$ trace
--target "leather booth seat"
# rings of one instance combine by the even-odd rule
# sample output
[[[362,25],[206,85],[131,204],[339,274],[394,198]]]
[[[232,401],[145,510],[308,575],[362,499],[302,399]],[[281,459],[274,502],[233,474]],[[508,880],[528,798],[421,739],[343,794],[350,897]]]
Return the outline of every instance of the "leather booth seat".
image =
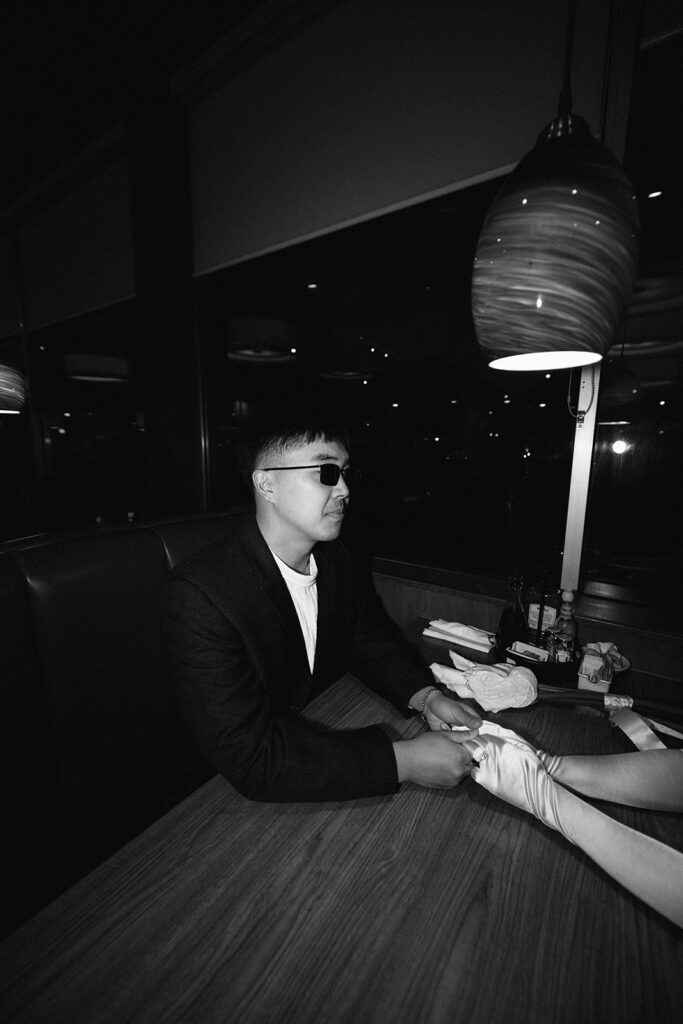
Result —
[[[200,785],[214,771],[201,756],[179,716],[164,671],[157,636],[156,608],[159,587],[170,569],[232,529],[240,519],[238,511],[102,532],[37,537],[0,545],[0,745],[2,769],[2,872],[5,894],[2,930],[7,933]]]

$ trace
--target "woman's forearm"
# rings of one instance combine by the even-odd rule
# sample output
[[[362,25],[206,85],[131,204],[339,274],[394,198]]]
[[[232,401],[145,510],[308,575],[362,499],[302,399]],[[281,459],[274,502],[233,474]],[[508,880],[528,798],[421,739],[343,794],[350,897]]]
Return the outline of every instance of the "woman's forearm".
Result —
[[[658,749],[611,755],[572,755],[542,758],[552,778],[566,787],[587,796],[632,806],[669,811],[683,811],[683,750]]]
[[[557,806],[564,835],[578,846],[612,877],[628,890],[680,927],[683,927],[683,854],[614,820],[557,785]]]

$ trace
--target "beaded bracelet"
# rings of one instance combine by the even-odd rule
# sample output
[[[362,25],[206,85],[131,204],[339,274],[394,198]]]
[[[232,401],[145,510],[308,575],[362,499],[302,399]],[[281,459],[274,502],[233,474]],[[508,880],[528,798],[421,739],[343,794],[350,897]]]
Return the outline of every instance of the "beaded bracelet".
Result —
[[[435,692],[440,692],[438,687],[432,685],[427,691],[421,703],[420,707],[416,709],[418,713],[425,723],[428,724],[426,719],[425,712],[429,698]]]

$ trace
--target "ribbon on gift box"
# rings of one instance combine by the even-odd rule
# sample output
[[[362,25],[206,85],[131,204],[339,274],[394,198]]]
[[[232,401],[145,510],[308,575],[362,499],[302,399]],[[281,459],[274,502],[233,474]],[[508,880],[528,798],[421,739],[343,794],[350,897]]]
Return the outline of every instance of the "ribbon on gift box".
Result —
[[[590,655],[600,659],[601,664],[606,671],[598,670],[597,675],[598,678],[611,678],[612,673],[623,671],[629,668],[631,664],[629,660],[622,654],[618,650],[615,644],[610,642],[594,642],[587,645],[583,648],[583,656]]]

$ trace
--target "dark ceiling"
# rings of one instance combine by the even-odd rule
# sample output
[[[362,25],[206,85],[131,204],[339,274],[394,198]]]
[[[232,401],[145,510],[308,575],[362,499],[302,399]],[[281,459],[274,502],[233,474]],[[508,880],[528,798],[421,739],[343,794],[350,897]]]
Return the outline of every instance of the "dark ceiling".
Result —
[[[243,19],[265,4],[265,0],[149,0],[4,0],[0,5],[0,85],[2,98],[0,127],[4,153],[0,165],[0,210],[40,182],[48,174],[122,119],[138,92],[153,80],[164,83]]]

